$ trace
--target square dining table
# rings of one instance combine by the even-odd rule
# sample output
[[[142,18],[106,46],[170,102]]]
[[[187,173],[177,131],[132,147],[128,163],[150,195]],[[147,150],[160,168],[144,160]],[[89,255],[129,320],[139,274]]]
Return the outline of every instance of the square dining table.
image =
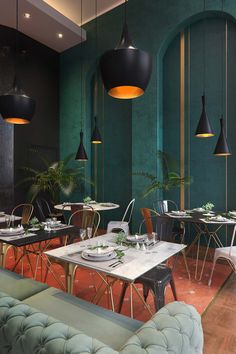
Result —
[[[102,281],[94,298],[94,302],[98,303],[101,298],[102,286],[102,282],[110,294],[112,309],[114,312],[114,302],[112,292],[112,288],[116,281],[121,280],[129,283],[130,287],[130,313],[133,318],[133,301],[132,303],[133,289],[137,294],[151,314],[150,307],[146,304],[134,283],[137,278],[178,253],[187,246],[186,245],[162,241],[157,242],[153,245],[148,247],[144,250],[140,249],[138,250],[134,247],[129,247],[117,245],[116,242],[117,234],[113,233],[109,233],[96,237],[90,240],[81,241],[76,243],[45,252],[48,257],[71,263],[76,267],[81,267],[93,270],[99,275]],[[87,248],[99,247],[99,245],[105,245],[113,247],[118,250],[123,250],[124,256],[122,259],[122,263],[112,266],[116,260],[112,259],[104,261],[91,261],[83,258],[82,252]],[[72,272],[74,272],[72,267]]]

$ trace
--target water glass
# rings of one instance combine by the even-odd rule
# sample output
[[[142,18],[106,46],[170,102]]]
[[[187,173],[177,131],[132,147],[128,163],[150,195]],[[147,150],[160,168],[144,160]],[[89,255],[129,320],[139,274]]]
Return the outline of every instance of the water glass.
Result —
[[[93,230],[92,227],[87,227],[87,236],[89,240],[92,236],[92,234]]]
[[[11,219],[9,215],[5,215],[5,218],[6,228],[9,228],[10,227],[10,223]]]
[[[80,229],[80,237],[82,241],[85,239],[86,235],[86,229]]]
[[[46,227],[47,231],[50,231],[51,229],[51,220],[52,219],[48,218],[46,220]]]
[[[15,225],[15,215],[11,215],[10,219],[10,223],[12,227],[13,229]]]

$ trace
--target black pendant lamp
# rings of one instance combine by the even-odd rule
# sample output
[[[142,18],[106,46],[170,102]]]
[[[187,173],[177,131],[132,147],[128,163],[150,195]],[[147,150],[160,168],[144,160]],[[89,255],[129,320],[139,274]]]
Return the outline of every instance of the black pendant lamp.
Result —
[[[91,143],[95,144],[99,144],[103,142],[102,141],[101,135],[98,128],[97,123],[97,117],[94,117],[94,119],[95,123],[94,128],[91,139]]]
[[[16,76],[15,78],[13,88],[7,93],[0,96],[0,113],[2,117],[6,122],[14,124],[26,124],[30,123],[30,122],[33,117],[35,110],[36,103],[34,99],[25,94],[18,86]],[[16,5],[16,48],[15,59],[17,65],[17,59],[18,49],[17,45],[18,29],[18,0],[17,0]]]
[[[75,160],[82,161],[87,161],[88,159],[84,146],[83,141],[83,132],[81,129],[80,134],[80,142],[78,150],[76,155]]]
[[[125,21],[122,34],[121,39],[117,47],[104,53],[100,60],[100,64],[102,79],[105,87],[109,95],[115,98],[124,99],[130,99],[138,97],[144,93],[150,78],[152,70],[152,58],[148,53],[135,47],[129,36],[127,23]],[[125,4],[125,12],[126,10],[126,2]]]
[[[214,136],[214,133],[211,125],[206,112],[205,107],[205,94],[203,94],[202,99],[202,111],[197,128],[195,134],[195,136],[201,138],[205,138]]]
[[[214,155],[219,156],[230,156],[231,154],[231,150],[228,144],[224,129],[223,118],[223,116],[221,116],[220,121],[221,130],[220,133],[216,146],[214,151]]]

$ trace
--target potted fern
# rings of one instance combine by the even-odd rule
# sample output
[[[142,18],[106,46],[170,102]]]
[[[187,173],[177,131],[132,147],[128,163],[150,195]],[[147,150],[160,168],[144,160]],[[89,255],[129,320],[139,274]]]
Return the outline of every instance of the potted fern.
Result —
[[[82,188],[84,182],[88,182],[84,175],[84,168],[79,165],[73,168],[69,167],[69,164],[74,157],[74,154],[69,154],[66,158],[52,163],[46,158],[36,150],[30,150],[34,153],[37,154],[41,161],[42,161],[45,168],[44,170],[37,170],[30,167],[24,167],[20,168],[28,175],[16,184],[17,186],[28,183],[29,187],[27,195],[27,200],[32,203],[36,197],[40,194],[46,194],[49,198],[51,203],[54,205],[58,203],[60,198],[60,194],[68,196],[77,188]]]
[[[149,181],[148,185],[145,188],[143,192],[143,197],[146,197],[158,190],[168,191],[174,188],[178,188],[182,185],[189,185],[192,181],[192,177],[188,176],[181,177],[178,169],[176,161],[172,159],[169,155],[160,150],[157,153],[157,157],[160,163],[160,166],[162,178],[160,179],[153,175],[147,172],[141,171],[133,173],[134,175],[141,176],[145,178]]]

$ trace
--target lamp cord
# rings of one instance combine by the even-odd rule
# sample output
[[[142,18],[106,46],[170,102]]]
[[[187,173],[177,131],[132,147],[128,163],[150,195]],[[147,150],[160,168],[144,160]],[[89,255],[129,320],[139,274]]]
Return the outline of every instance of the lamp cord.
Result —
[[[223,118],[224,108],[224,98],[223,100],[224,92],[224,28],[223,26],[222,37],[221,43],[222,57],[222,71],[221,69],[222,73],[222,95],[221,93],[222,101],[222,116]],[[222,0],[221,9],[222,15],[222,19],[223,17],[224,1],[225,0]]]
[[[18,13],[19,4],[18,0],[16,0],[16,24],[15,41],[15,71],[14,84],[14,89],[17,89],[17,79],[18,65],[18,61],[19,43],[19,34],[18,36],[19,20]]]
[[[205,95],[206,85],[206,0],[204,0],[204,24],[203,41],[203,95]]]
[[[83,81],[82,83],[83,77],[83,67],[82,54],[81,56],[81,70],[80,72],[81,76],[80,74],[81,78],[80,76],[81,82],[81,100],[80,104],[81,108],[81,115],[80,120],[81,128],[81,132],[83,129],[83,111],[82,107],[83,93]],[[81,42],[82,40],[82,6],[83,0],[81,0],[81,17],[80,26],[81,38]],[[81,46],[81,54],[82,52],[82,44]]]

